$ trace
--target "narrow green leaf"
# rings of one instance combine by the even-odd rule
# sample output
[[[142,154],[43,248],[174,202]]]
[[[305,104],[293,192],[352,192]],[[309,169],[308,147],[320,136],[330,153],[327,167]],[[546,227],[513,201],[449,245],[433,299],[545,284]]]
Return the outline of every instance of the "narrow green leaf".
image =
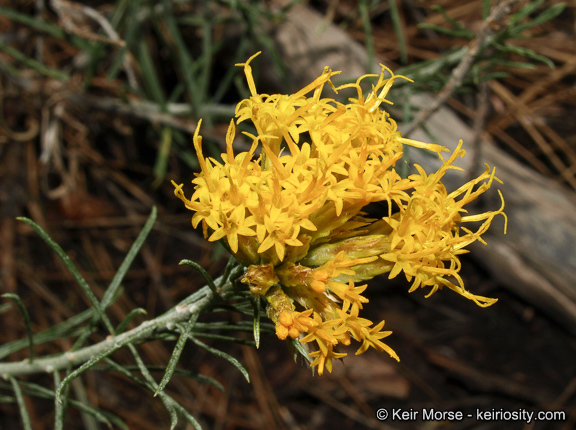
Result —
[[[156,157],[155,163],[153,169],[155,179],[152,186],[156,187],[160,186],[166,175],[167,168],[169,160],[171,146],[173,141],[172,136],[172,128],[168,126],[162,127],[160,145],[157,152]]]
[[[443,7],[437,5],[433,5],[431,9],[439,13],[452,25],[454,29],[468,32],[468,30],[459,23],[456,20],[449,16]]]
[[[56,396],[54,396],[55,413],[54,420],[54,430],[63,430],[64,416],[65,404],[68,402],[60,402],[56,400]],[[58,370],[55,370],[53,373],[54,386],[56,387],[60,385],[61,381],[60,375]]]
[[[34,359],[34,340],[33,333],[31,327],[31,323],[29,315],[21,299],[17,294],[9,293],[4,293],[1,297],[9,299],[14,301],[20,313],[24,323],[27,334],[29,346],[29,359],[32,363]]]
[[[489,16],[492,4],[492,1],[490,0],[482,0],[482,18],[484,22]]]
[[[10,303],[0,304],[0,315],[9,310],[12,309],[12,305]]]
[[[90,414],[105,424],[109,427],[112,427],[112,424],[116,424],[120,428],[128,430],[127,426],[117,417],[109,413],[105,413],[111,418],[109,418],[102,412],[90,406],[70,398],[67,402],[73,407],[78,410]],[[24,394],[41,398],[55,400],[55,392],[43,386],[31,382],[21,381],[22,390]],[[59,382],[59,376],[54,380]]]
[[[128,344],[128,347],[132,354],[140,371],[149,385],[151,391],[156,391],[157,386],[158,386],[147,367],[140,356],[137,352],[136,348],[132,344]],[[168,413],[169,413],[171,423],[170,430],[174,429],[178,423],[178,415],[176,410],[175,403],[177,404],[173,399],[161,390],[158,394]]]
[[[121,365],[108,358],[104,359],[110,365],[95,366],[92,370],[107,372],[111,370],[119,371],[130,379],[139,384],[147,387],[147,383],[134,375],[131,372],[138,369],[138,367],[133,365]],[[190,371],[190,370],[175,368],[174,374],[182,377],[196,380],[200,382],[209,384],[221,391],[224,392],[224,387],[216,380],[208,376]],[[158,372],[165,373],[167,367],[163,365],[147,365],[147,369],[152,372]]]
[[[17,402],[22,421],[23,427],[26,430],[32,430],[31,422],[22,393],[22,391],[16,379],[11,376],[7,376],[11,384],[16,397]]]
[[[189,50],[184,41],[175,19],[172,13],[172,4],[167,0],[163,0],[162,3],[164,6],[162,15],[158,17],[162,25],[166,27],[172,43],[168,43],[168,47],[172,48],[172,52],[179,67],[182,72],[188,93],[189,101],[193,105],[194,114],[198,116],[202,105],[204,101],[204,94],[207,89],[201,89],[196,78],[195,73],[197,65],[190,55]]]
[[[258,350],[260,343],[260,323],[261,303],[260,298],[256,296],[251,299],[253,307],[254,312],[253,323],[253,333],[255,345]]]
[[[223,321],[211,321],[206,323],[198,322],[194,325],[194,330],[209,331],[215,330],[222,331],[247,332],[253,332],[253,323],[250,321],[240,321],[235,323],[231,322]],[[271,323],[261,322],[260,325],[261,331],[274,331],[275,325]]]
[[[222,304],[216,305],[212,308],[212,312],[237,312],[247,316],[253,317],[253,308],[249,302],[241,302],[243,303],[227,304]],[[234,297],[228,297],[228,299],[234,299]]]
[[[162,112],[165,112],[166,108],[166,98],[158,77],[155,64],[145,39],[143,38],[139,40],[138,47],[138,57],[140,69],[142,73],[145,87],[149,95],[149,97],[161,107]]]
[[[107,371],[111,368],[119,372],[125,376],[132,381],[154,392],[154,387],[146,381],[134,375],[130,370],[140,370],[139,366],[129,366],[121,365],[108,357],[103,360],[109,364],[109,366],[95,366],[93,370],[99,371],[103,370]],[[147,370],[151,370],[151,366],[147,366]],[[161,369],[164,371],[164,368]]]
[[[115,56],[107,73],[107,79],[111,80],[115,79],[121,67],[125,57],[129,52],[129,48],[133,46],[135,40],[137,39],[140,20],[136,19],[135,16],[140,6],[141,0],[132,0],[128,1],[122,1],[116,2],[115,9],[111,16],[110,22],[118,30],[116,21],[119,20],[122,13],[125,16],[126,28],[123,38],[125,45],[119,49]],[[125,13],[120,9],[125,9],[126,9]]]
[[[289,84],[290,78],[288,71],[284,63],[284,58],[277,48],[275,40],[270,36],[269,32],[263,30],[260,19],[254,14],[248,14],[248,20],[249,32],[255,36],[256,40],[256,44],[266,51],[272,60],[274,67],[274,73],[276,73],[280,82],[284,83],[285,87],[284,86],[285,91],[290,92]],[[270,73],[267,69],[265,73]],[[257,71],[257,69],[252,71]]]
[[[124,277],[136,256],[139,252],[147,237],[152,229],[157,217],[157,208],[154,206],[147,221],[131,247],[103,296],[101,305],[104,310],[109,306],[119,287]]]
[[[63,29],[58,26],[46,21],[41,18],[34,17],[29,14],[21,13],[13,9],[2,7],[0,7],[0,15],[4,16],[12,21],[23,24],[42,32],[60,39],[65,39],[81,49],[89,49],[90,43],[78,36],[66,33]]]
[[[147,313],[145,309],[141,308],[137,308],[130,311],[130,312],[122,321],[117,327],[115,331],[116,336],[117,335],[123,333],[126,328],[131,321],[138,315],[146,315]]]
[[[137,9],[129,9],[130,5],[135,4],[139,5],[140,0],[120,0],[115,3],[114,8],[112,12],[108,16],[109,21],[112,26],[118,31],[122,18],[129,19],[134,16],[129,12],[133,12]],[[139,19],[133,19],[133,21],[139,22]]]
[[[498,45],[497,47],[505,52],[509,52],[537,61],[541,62],[545,64],[552,69],[556,68],[555,67],[554,63],[548,58],[544,56],[537,53],[531,49],[524,47],[517,46],[509,44],[505,44],[503,45]]]
[[[432,24],[424,23],[420,23],[422,24],[418,24],[418,28],[431,30],[441,34],[444,34],[453,37],[471,39],[473,39],[475,35],[469,31],[464,29],[465,30],[460,30],[448,28]]]
[[[223,274],[218,284],[218,288],[222,288],[223,286],[229,279],[232,271],[237,265],[238,264],[234,256],[230,256],[229,260],[228,261]]]
[[[72,390],[74,391],[74,397],[84,404],[88,404],[89,400],[84,383],[81,378],[76,378],[70,385]],[[86,430],[99,430],[99,426],[97,421],[91,414],[81,413],[81,417],[83,425]]]
[[[477,81],[476,84],[483,82],[487,82],[492,80],[503,79],[507,78],[510,74],[508,72],[504,71],[495,71],[497,72],[493,72],[485,73],[479,76]]]
[[[175,402],[174,403],[173,407],[174,406],[180,413],[185,419],[187,422],[193,426],[195,430],[202,430],[202,426],[200,424],[184,407],[179,404]]]
[[[535,65],[531,63],[524,61],[515,61],[503,59],[499,59],[495,58],[490,60],[489,68],[493,68],[494,65],[502,66],[508,68],[534,69]]]
[[[567,5],[563,3],[559,3],[554,5],[553,5],[544,11],[539,15],[533,19],[524,24],[519,25],[513,28],[512,30],[514,34],[520,34],[526,30],[533,27],[540,25],[554,18],[563,12]]]
[[[212,38],[213,28],[213,24],[211,23],[211,19],[214,15],[210,8],[204,8],[204,18],[201,25],[202,53],[200,61],[201,63],[201,69],[198,80],[198,84],[203,91],[202,100],[206,103],[209,97],[208,92],[210,87],[212,72],[212,58],[214,54],[214,50]]]
[[[404,75],[412,79],[425,81],[434,77],[445,67],[451,67],[460,62],[468,52],[468,47],[463,47],[442,56],[437,59],[424,61],[405,67],[399,69],[394,73]],[[407,82],[403,80],[399,80],[394,82],[396,87],[403,85]]]
[[[215,284],[213,279],[203,267],[199,264],[193,261],[186,259],[184,259],[179,262],[179,265],[185,265],[193,268],[200,273],[202,277],[203,277],[214,294],[218,295],[218,289]]]
[[[192,330],[191,335],[195,337],[200,337],[206,339],[216,340],[220,341],[246,345],[254,347],[256,343],[252,340],[248,339],[242,339],[237,337],[203,332]]]
[[[75,341],[70,350],[71,351],[76,351],[76,350],[81,348],[91,335],[96,332],[96,327],[91,323],[84,327],[81,333]]]
[[[61,396],[62,392],[73,380],[87,371],[95,365],[100,361],[112,354],[123,346],[125,346],[121,344],[116,344],[111,347],[95,355],[89,360],[82,364],[79,368],[72,372],[64,378],[56,390],[55,395],[57,401],[61,402]]]
[[[82,328],[76,328],[76,326],[88,320],[94,313],[93,309],[88,309],[80,314],[76,315],[68,320],[55,325],[44,331],[33,335],[33,340],[35,345],[39,345],[48,342],[67,336],[71,336],[71,337],[79,335],[83,330]],[[29,345],[29,341],[26,339],[20,339],[0,346],[0,359],[5,357],[24,348]]]
[[[515,27],[517,23],[521,21],[530,15],[538,9],[546,0],[537,0],[535,1],[531,1],[524,5],[524,7],[520,8],[519,11],[514,14],[513,15],[510,20],[509,26]]]
[[[397,38],[400,55],[401,64],[407,64],[408,60],[407,47],[406,39],[404,33],[401,19],[399,9],[397,4],[397,0],[388,0],[388,3],[395,34]],[[373,40],[372,34],[370,34],[370,40]]]
[[[250,382],[250,378],[248,373],[244,366],[235,358],[228,354],[215,348],[211,347],[192,336],[189,336],[189,339],[198,346],[215,355],[220,358],[224,359],[233,365],[239,370],[246,380],[248,382]]]
[[[83,291],[86,294],[92,305],[102,320],[109,332],[113,334],[113,327],[110,321],[104,312],[97,298],[86,281],[82,276],[68,255],[64,251],[40,226],[30,219],[22,217],[18,217],[17,219],[26,223],[31,226],[52,249],[58,255]]]
[[[229,93],[233,85],[235,76],[237,76],[241,70],[237,67],[228,67],[224,76],[220,79],[218,81],[217,87],[211,98],[213,104],[219,103],[225,95]],[[231,65],[241,63],[249,56],[247,54],[249,43],[248,38],[244,38],[239,41],[239,46],[236,48],[234,57],[230,63]],[[210,113],[210,106],[203,106],[203,113]],[[230,115],[228,114],[226,117],[234,116],[234,114]]]
[[[156,389],[154,396],[158,395],[159,392],[163,391],[166,386],[170,380],[182,353],[187,339],[193,327],[199,316],[199,313],[194,313],[184,327],[184,329],[181,334],[174,349],[169,362],[166,368],[166,371],[161,381]]]
[[[171,397],[167,396],[164,392],[159,392],[160,398],[167,410],[169,414],[171,423],[170,430],[174,430],[177,425],[179,420],[177,410],[178,403],[174,401]]]
[[[367,62],[367,73],[371,74],[373,71],[375,60],[375,50],[371,23],[369,13],[369,9],[368,0],[360,0],[357,4],[358,9],[362,23],[363,31],[365,36],[364,39],[365,39],[364,43],[366,50],[368,59]],[[395,7],[395,0],[390,0],[389,3],[394,3]],[[392,9],[392,5],[390,5],[391,11]],[[398,29],[395,27],[396,31]]]
[[[66,73],[59,70],[49,67],[38,61],[25,55],[20,51],[0,41],[0,51],[4,52],[16,60],[20,62],[26,67],[35,71],[42,75],[46,76],[62,81],[68,81],[71,77]]]
[[[308,363],[312,363],[313,361],[312,357],[311,357],[303,346],[301,342],[299,342],[299,339],[294,339],[290,338],[290,341],[295,350],[300,353],[302,357],[308,361]]]

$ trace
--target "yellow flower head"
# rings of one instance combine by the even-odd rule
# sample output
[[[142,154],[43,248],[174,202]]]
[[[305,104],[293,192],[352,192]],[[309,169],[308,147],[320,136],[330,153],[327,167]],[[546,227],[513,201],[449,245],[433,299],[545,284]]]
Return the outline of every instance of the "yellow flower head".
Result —
[[[450,194],[440,180],[456,158],[463,155],[462,142],[447,161],[441,157],[444,147],[402,138],[389,114],[380,108],[395,79],[401,78],[383,66],[381,75],[364,75],[355,83],[335,88],[330,79],[338,73],[327,68],[316,80],[292,95],[266,95],[257,93],[250,65],[257,54],[242,64],[252,96],[236,105],[236,122],[231,121],[226,139],[227,147],[221,161],[203,157],[199,123],[193,139],[202,170],[192,182],[196,190],[188,200],[180,185],[174,184],[176,194],[194,214],[191,221],[195,229],[201,222],[205,236],[211,241],[220,240],[242,264],[249,266],[243,279],[253,293],[261,296],[268,302],[268,315],[275,322],[278,337],[298,339],[304,343],[313,342],[319,349],[310,354],[321,375],[325,367],[331,372],[333,359],[345,356],[337,350],[339,344],[348,345],[352,338],[361,343],[358,354],[371,347],[399,357],[380,340],[392,332],[382,330],[384,323],[375,324],[357,316],[368,299],[362,295],[367,287],[354,284],[388,272],[390,279],[402,272],[412,284],[411,291],[419,287],[431,287],[430,295],[444,285],[483,306],[491,305],[495,300],[473,295],[463,288],[458,255],[464,253],[467,245],[481,238],[495,216],[503,213],[503,206],[496,211],[474,216],[464,216],[464,206],[486,191],[497,177],[489,170]],[[418,173],[402,179],[394,167],[402,156],[404,144],[438,153],[444,163],[438,171],[428,176],[420,166],[415,166]],[[243,132],[252,142],[250,150],[235,155],[233,149],[236,124],[250,120],[257,134]],[[356,96],[345,103],[321,96],[326,83],[336,92],[349,88],[356,90]],[[362,209],[371,202],[384,202],[388,215],[379,220],[363,218]],[[360,84],[368,76],[379,78],[366,96]],[[471,221],[484,221],[474,233],[460,225]]]

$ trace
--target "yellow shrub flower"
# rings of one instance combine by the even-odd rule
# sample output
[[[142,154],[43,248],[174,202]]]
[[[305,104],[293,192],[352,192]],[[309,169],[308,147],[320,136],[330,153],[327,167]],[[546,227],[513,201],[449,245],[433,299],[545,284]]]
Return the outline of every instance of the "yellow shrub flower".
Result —
[[[458,273],[460,269],[459,255],[466,252],[465,247],[482,237],[496,215],[503,215],[504,204],[496,211],[470,216],[463,207],[488,189],[497,178],[491,169],[449,194],[441,180],[456,158],[465,154],[461,143],[446,161],[440,154],[444,147],[403,138],[388,113],[380,108],[395,79],[401,78],[383,66],[380,75],[365,75],[352,84],[334,87],[330,79],[338,73],[326,68],[318,78],[301,90],[291,95],[257,93],[250,64],[254,57],[242,64],[252,96],[236,105],[236,122],[231,121],[226,139],[226,149],[221,161],[203,156],[199,123],[193,138],[201,169],[193,181],[195,193],[187,200],[181,186],[174,183],[175,193],[194,214],[191,221],[194,228],[201,224],[206,238],[211,241],[220,240],[247,269],[243,281],[268,303],[267,313],[276,325],[277,336],[282,339],[292,338],[318,347],[310,356],[321,375],[325,369],[332,370],[332,361],[347,355],[338,351],[338,345],[349,345],[352,339],[362,343],[356,353],[364,353],[370,346],[398,360],[396,353],[380,340],[392,333],[382,330],[384,322],[373,325],[372,321],[359,317],[359,312],[368,300],[364,295],[368,285],[355,284],[386,272],[391,279],[402,272],[412,284],[410,292],[420,287],[431,287],[430,295],[444,285],[484,307],[496,300],[474,295],[466,290]],[[442,167],[430,175],[416,165],[416,173],[403,179],[394,167],[403,155],[404,144],[437,153],[443,161]],[[236,124],[250,120],[257,134],[243,132],[252,143],[250,150],[235,155],[233,149]],[[331,98],[321,98],[326,83],[336,92],[349,88],[356,90],[356,97],[345,104]],[[362,209],[372,202],[382,202],[387,209],[383,219],[365,219]],[[368,95],[364,93],[360,83],[367,77],[378,78]],[[483,222],[475,232],[462,226],[463,222]]]

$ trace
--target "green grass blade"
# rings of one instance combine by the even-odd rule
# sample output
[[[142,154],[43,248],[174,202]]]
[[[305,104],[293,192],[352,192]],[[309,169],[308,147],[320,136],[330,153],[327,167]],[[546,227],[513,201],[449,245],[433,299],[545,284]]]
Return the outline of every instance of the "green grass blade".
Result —
[[[208,94],[212,73],[212,57],[214,54],[214,50],[212,38],[213,26],[210,20],[211,20],[212,14],[208,8],[206,8],[204,19],[202,25],[202,46],[201,69],[198,82],[199,86],[203,89],[202,99],[205,104],[208,100]]]
[[[132,0],[128,1],[124,0],[124,1],[117,2],[115,10],[111,15],[110,23],[118,30],[118,22],[123,14],[127,22],[126,30],[123,38],[125,45],[119,49],[112,62],[107,74],[107,79],[111,81],[111,80],[115,79],[121,68],[125,57],[137,38],[140,21],[135,17],[140,6],[141,0]],[[121,9],[126,9],[125,13]]]
[[[178,65],[183,75],[189,99],[195,115],[199,116],[201,107],[204,101],[203,95],[207,89],[201,89],[196,79],[195,72],[197,66],[191,56],[182,36],[171,10],[172,8],[169,1],[165,0],[161,3],[164,5],[162,16],[160,16],[161,24],[165,26],[172,40],[169,44],[173,49],[173,54]]]
[[[151,54],[145,39],[141,39],[138,44],[138,54],[139,66],[143,76],[144,85],[151,99],[160,105],[162,113],[166,111],[166,98],[155,67],[154,61]]]
[[[62,81],[68,81],[71,77],[66,73],[60,70],[49,67],[40,62],[25,55],[20,51],[0,41],[0,51],[4,52],[16,60],[20,62],[26,67],[35,71],[42,75],[46,76]]]
[[[74,35],[69,35],[61,28],[42,19],[27,14],[21,13],[10,8],[0,7],[0,15],[4,16],[9,19],[15,22],[26,25],[38,31],[42,32],[60,39],[67,39],[81,49],[85,49],[89,46],[88,42]]]
[[[407,45],[399,10],[396,0],[389,0],[388,2],[394,29],[397,39],[399,47],[400,53],[400,59],[402,64],[407,64],[408,60]]]
[[[370,20],[369,7],[368,0],[360,0],[358,3],[358,8],[362,24],[365,39],[365,43],[364,43],[368,57],[367,62],[367,73],[373,73],[375,58],[375,50],[373,37],[372,28]],[[394,3],[395,6],[395,0],[390,0],[389,3]],[[389,8],[392,8],[391,4]]]
[[[0,296],[14,301],[20,313],[24,323],[28,339],[29,349],[29,359],[32,363],[34,359],[34,338],[33,333],[31,328],[31,324],[29,315],[20,297],[16,294],[11,293],[7,293]]]
[[[167,168],[169,160],[171,146],[173,141],[172,134],[172,128],[168,126],[162,127],[160,146],[157,153],[155,163],[153,169],[155,179],[152,186],[156,187],[160,186],[166,175]]]
[[[237,76],[241,69],[234,67],[228,67],[224,76],[218,80],[218,85],[211,98],[212,104],[216,104],[220,102],[233,85],[235,76]],[[241,63],[248,57],[247,53],[249,42],[247,38],[243,38],[240,42],[233,59],[229,64],[236,64]],[[223,116],[228,117],[228,118],[234,116],[234,109],[232,106],[232,113],[230,113],[230,107],[226,106],[225,108],[228,112],[223,112]],[[210,104],[202,109],[206,114],[211,113]]]

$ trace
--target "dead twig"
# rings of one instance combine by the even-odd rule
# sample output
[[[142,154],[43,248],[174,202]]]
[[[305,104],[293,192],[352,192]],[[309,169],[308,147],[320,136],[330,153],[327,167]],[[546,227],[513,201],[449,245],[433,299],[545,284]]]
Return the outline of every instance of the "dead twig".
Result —
[[[468,51],[453,72],[449,80],[442,90],[435,99],[431,106],[419,112],[415,120],[406,127],[403,131],[403,135],[407,137],[418,128],[440,107],[450,98],[454,91],[460,87],[465,76],[472,65],[476,57],[485,45],[489,37],[493,35],[495,30],[505,18],[509,16],[511,8],[518,0],[503,0],[494,7],[487,20],[483,23],[478,35],[468,46]]]

